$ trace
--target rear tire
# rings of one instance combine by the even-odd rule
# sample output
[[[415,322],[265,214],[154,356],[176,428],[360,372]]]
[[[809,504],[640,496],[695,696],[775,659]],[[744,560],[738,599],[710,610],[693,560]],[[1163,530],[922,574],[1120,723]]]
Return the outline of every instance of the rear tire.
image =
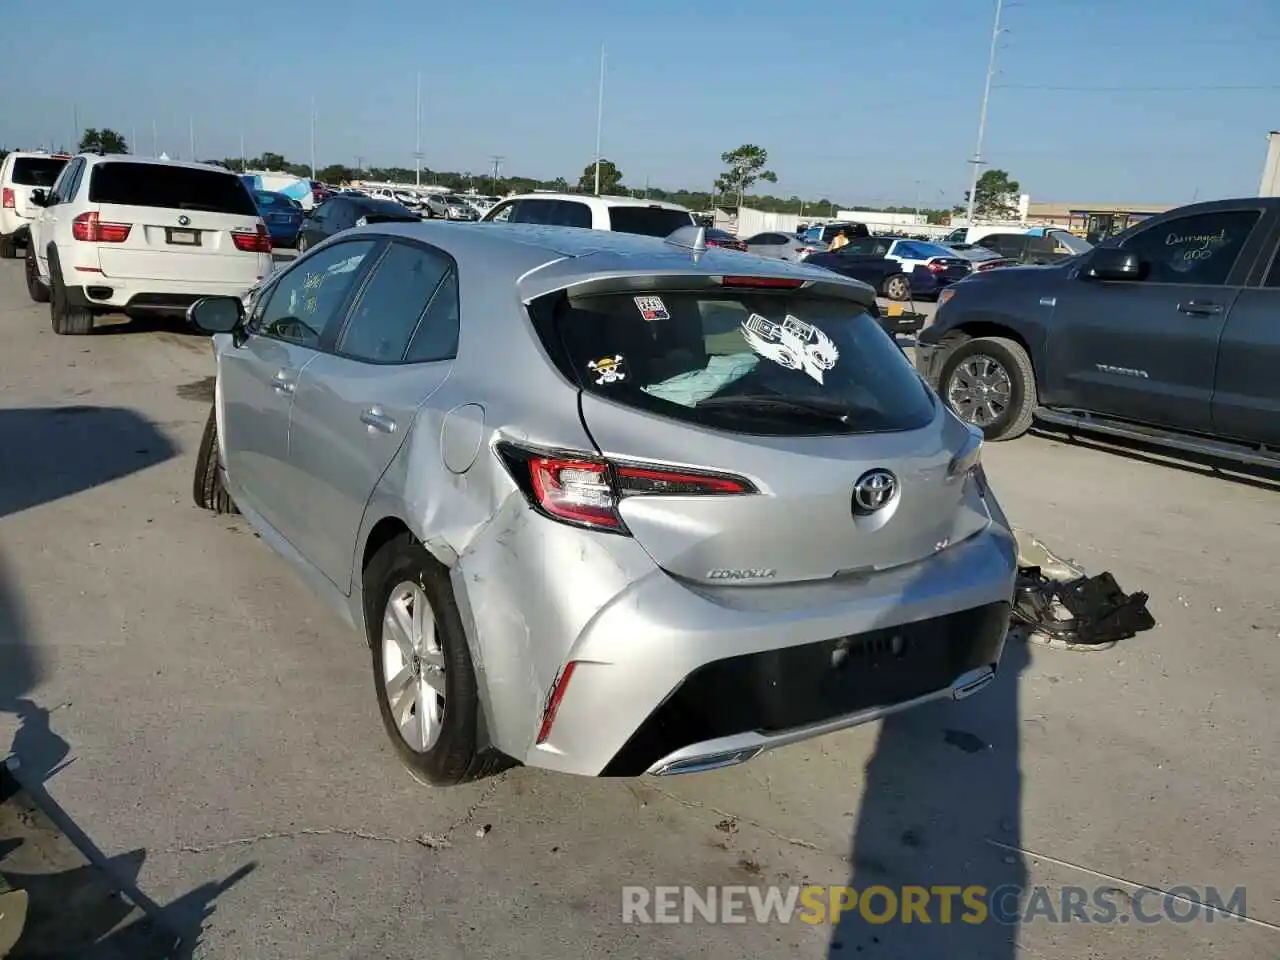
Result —
[[[0,236],[0,259],[17,259],[17,244],[12,236]]]
[[[226,490],[222,479],[215,409],[211,408],[198,451],[193,478],[193,499],[197,506],[210,510],[217,514],[235,514],[239,512]]]
[[[35,249],[32,244],[28,244],[25,257],[25,274],[27,287],[30,298],[37,303],[49,303],[50,295],[49,289],[39,278],[36,260]]]
[[[297,238],[295,248],[300,255],[305,252],[308,246],[308,242],[305,236],[300,232]]]
[[[910,285],[906,276],[901,274],[888,277],[883,286],[883,295],[889,299],[900,302],[910,299]]]
[[[959,418],[983,431],[985,439],[995,441],[1013,439],[1027,432],[1033,421],[1038,399],[1034,370],[1027,351],[1016,341],[1001,337],[980,337],[965,341],[950,352],[943,364],[938,391],[946,404]]]
[[[67,292],[55,254],[51,248],[49,259],[51,325],[54,333],[60,335],[86,335],[92,332],[94,319],[91,311],[86,308],[73,305],[69,303]]]
[[[498,751],[478,749],[480,700],[473,665],[448,573],[417,540],[405,533],[382,546],[370,561],[364,573],[365,612],[377,702],[383,725],[397,756],[417,782],[431,786],[452,786],[494,774],[511,763]],[[419,643],[410,653],[402,645],[407,633],[393,640],[386,622],[406,605],[425,604],[425,610],[409,610],[408,620],[424,624]],[[387,683],[400,674],[408,678],[393,706]],[[442,698],[426,684],[429,679],[445,688]],[[435,736],[420,735],[424,716]]]

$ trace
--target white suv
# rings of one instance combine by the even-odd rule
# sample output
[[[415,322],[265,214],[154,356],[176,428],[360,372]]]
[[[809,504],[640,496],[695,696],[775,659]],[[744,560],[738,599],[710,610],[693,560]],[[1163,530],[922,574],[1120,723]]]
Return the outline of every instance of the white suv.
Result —
[[[16,259],[18,246],[26,246],[31,221],[41,210],[29,200],[32,190],[50,188],[70,158],[69,155],[16,151],[10,153],[0,161],[0,258]]]
[[[86,334],[92,330],[95,313],[183,315],[190,304],[207,295],[241,296],[273,270],[269,233],[240,177],[223,168],[201,164],[108,155],[81,155],[70,160],[49,191],[34,190],[31,199],[42,210],[30,227],[25,276],[32,300],[51,303],[52,328],[57,334]]]
[[[689,209],[675,204],[623,197],[549,193],[531,193],[506,199],[491,208],[480,222],[530,223],[584,228],[668,238],[676,229],[697,224]]]

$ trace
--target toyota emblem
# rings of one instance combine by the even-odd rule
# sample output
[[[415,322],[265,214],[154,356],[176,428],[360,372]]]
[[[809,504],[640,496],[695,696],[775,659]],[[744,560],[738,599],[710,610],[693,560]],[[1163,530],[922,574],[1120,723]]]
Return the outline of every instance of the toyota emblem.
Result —
[[[190,217],[184,214],[178,218],[178,222],[180,226],[188,226],[191,222]]]
[[[873,469],[863,474],[854,485],[853,496],[853,507],[855,515],[864,515],[873,513],[881,509],[891,502],[898,490],[898,481],[892,473],[883,469]]]

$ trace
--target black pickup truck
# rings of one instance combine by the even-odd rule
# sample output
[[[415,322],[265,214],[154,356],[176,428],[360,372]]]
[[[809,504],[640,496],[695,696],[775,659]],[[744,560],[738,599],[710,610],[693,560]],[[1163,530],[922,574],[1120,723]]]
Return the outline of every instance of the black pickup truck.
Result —
[[[1280,198],[1250,198],[1193,204],[1147,219],[1090,251],[1050,265],[1010,267],[973,274],[943,291],[935,320],[919,334],[915,363],[952,410],[993,440],[1012,439],[1027,431],[1034,421],[1158,443],[1172,448],[1272,466],[1280,463]]]

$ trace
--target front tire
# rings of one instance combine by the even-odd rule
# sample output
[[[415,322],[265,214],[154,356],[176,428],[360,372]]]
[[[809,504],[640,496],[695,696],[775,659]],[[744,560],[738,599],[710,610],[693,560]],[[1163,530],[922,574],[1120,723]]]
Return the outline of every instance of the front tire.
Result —
[[[33,302],[40,303],[49,303],[50,295],[49,289],[39,278],[34,245],[29,243],[26,250],[25,261],[25,275],[28,293]]]
[[[399,759],[420,784],[450,786],[489,775],[501,768],[500,753],[478,750],[479,696],[469,649],[447,570],[407,533],[388,542],[373,557],[364,574],[365,608],[377,702],[383,725]]]
[[[197,506],[210,510],[217,514],[234,514],[239,512],[225,488],[222,477],[215,408],[211,408],[198,451],[193,477],[193,500]]]
[[[51,248],[49,259],[51,325],[54,333],[60,335],[86,335],[92,332],[94,319],[90,309],[70,304],[67,292],[56,257]]]
[[[888,278],[884,283],[883,294],[888,299],[901,302],[910,299],[910,284],[905,275],[895,275]]]
[[[1013,439],[1027,432],[1033,421],[1038,400],[1034,370],[1026,350],[1016,341],[1001,337],[980,337],[962,342],[951,351],[943,365],[939,381],[939,392],[949,408],[962,420],[982,430],[985,438],[994,441]]]

